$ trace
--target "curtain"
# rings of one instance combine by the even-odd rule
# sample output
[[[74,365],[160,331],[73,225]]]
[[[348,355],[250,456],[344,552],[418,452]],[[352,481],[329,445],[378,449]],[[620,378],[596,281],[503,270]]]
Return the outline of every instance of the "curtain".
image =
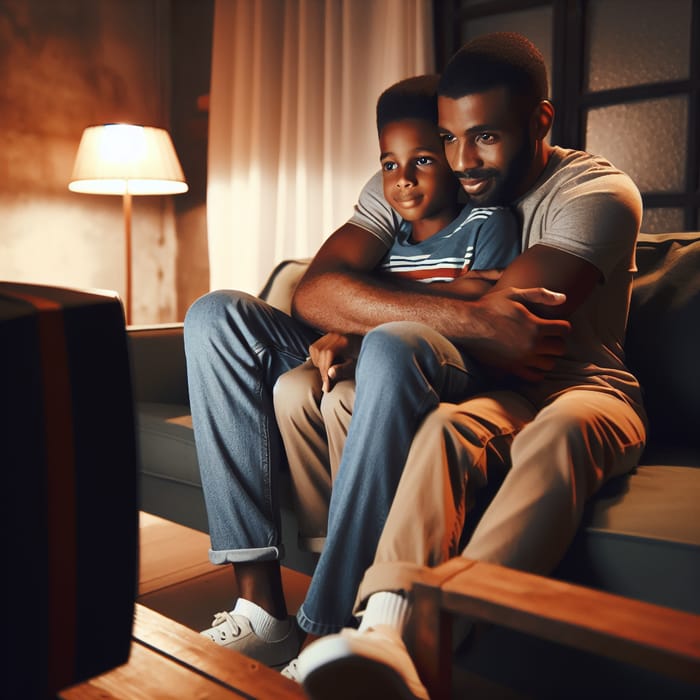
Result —
[[[409,76],[434,71],[431,0],[215,0],[208,162],[207,217],[211,289],[232,288],[258,293],[274,264],[288,257],[311,257],[330,233],[349,218],[361,187],[380,165],[374,110],[379,94],[392,83]]]

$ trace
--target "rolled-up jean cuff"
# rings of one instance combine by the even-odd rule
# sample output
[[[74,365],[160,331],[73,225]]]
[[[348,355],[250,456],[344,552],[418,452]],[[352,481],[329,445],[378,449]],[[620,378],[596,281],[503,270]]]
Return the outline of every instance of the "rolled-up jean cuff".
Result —
[[[299,535],[298,540],[298,545],[300,549],[315,553],[321,553],[326,541],[326,536],[312,537]]]
[[[269,561],[284,559],[284,547],[280,545],[271,547],[244,549],[216,550],[209,549],[209,561],[213,564],[217,565],[229,563],[235,563]]]
[[[422,583],[428,585],[439,585],[463,570],[472,566],[475,562],[462,556],[458,556],[441,565],[438,569],[409,562],[398,561],[377,563],[371,566],[366,572],[359,586],[353,612],[357,616],[361,616],[366,604],[367,599],[374,593],[384,591],[405,593],[411,600],[413,587],[417,583]]]

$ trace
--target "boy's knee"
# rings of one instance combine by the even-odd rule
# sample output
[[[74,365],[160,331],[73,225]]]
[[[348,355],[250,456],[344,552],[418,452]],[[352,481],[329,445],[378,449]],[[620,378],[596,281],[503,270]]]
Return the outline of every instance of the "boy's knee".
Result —
[[[378,326],[369,331],[363,339],[360,356],[358,362],[369,360],[384,363],[390,367],[398,366],[404,359],[413,357],[421,346],[424,325],[411,322],[389,322]]]
[[[196,300],[189,308],[184,319],[184,331],[186,337],[202,333],[208,336],[215,334],[219,328],[244,325],[252,310],[264,303],[256,297],[244,292],[225,290],[216,290],[205,295]]]

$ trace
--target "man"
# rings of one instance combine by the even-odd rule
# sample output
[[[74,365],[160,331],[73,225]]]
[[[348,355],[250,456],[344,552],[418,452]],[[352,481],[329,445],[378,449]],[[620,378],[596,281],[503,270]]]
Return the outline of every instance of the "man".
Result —
[[[213,641],[280,669],[297,656],[303,636],[287,615],[280,574],[281,545],[276,481],[285,457],[273,408],[273,388],[281,375],[303,363],[320,330],[344,333],[358,332],[333,316],[332,323],[303,324],[254,297],[239,292],[217,291],[196,300],[185,318],[185,343],[194,430],[211,536],[210,561],[232,565],[240,594],[233,610],[216,614],[211,628],[202,632]],[[346,444],[339,478],[333,485],[331,503],[323,502],[299,520],[319,523],[313,539],[327,539],[297,620],[304,633],[325,634],[338,631],[350,622],[357,586],[372,559],[414,433],[423,414],[436,406],[440,398],[462,400],[475,377],[459,348],[425,325],[420,324],[418,349],[407,343],[405,329],[374,329],[362,343],[362,356],[358,364],[358,405],[365,401],[370,408],[357,411],[349,442],[371,453],[371,467],[361,457],[361,451]],[[377,105],[378,127],[385,151],[385,181],[412,194],[405,233],[438,244],[443,256],[453,261],[458,250],[463,257],[456,280],[426,284],[404,279],[395,273],[378,275],[375,268],[392,248],[401,220],[381,196],[382,175],[369,181],[380,188],[376,194],[369,185],[351,222],[331,237],[311,266],[311,275],[329,260],[352,269],[349,286],[365,278],[368,288],[402,300],[403,305],[422,299],[430,302],[421,314],[412,313],[410,319],[428,323],[439,304],[439,287],[446,289],[454,309],[464,295],[474,296],[476,281],[481,294],[483,280],[467,280],[472,267],[503,267],[519,250],[516,225],[509,211],[458,205],[458,184],[446,160],[437,128],[435,80],[405,80],[385,93]],[[388,217],[386,230],[375,236],[372,200],[379,197]],[[563,329],[566,323],[532,319],[530,332],[540,327]],[[387,377],[391,370],[396,376],[383,391],[374,378],[377,372]],[[394,320],[391,304],[375,312],[375,318]],[[410,388],[428,374],[430,387],[424,381],[425,396]],[[379,437],[371,445],[367,438],[370,431]],[[409,140],[411,152],[398,156]]]
[[[647,434],[639,384],[625,367],[622,346],[634,265],[634,247],[641,217],[641,197],[629,178],[599,157],[550,146],[545,141],[555,113],[546,98],[546,74],[541,55],[529,41],[515,33],[482,36],[465,45],[448,64],[439,87],[439,121],[448,160],[470,198],[479,206],[512,203],[522,220],[523,253],[507,268],[491,292],[464,307],[443,329],[481,362],[521,378],[512,390],[486,393],[458,404],[443,403],[426,417],[415,436],[375,557],[357,593],[357,613],[363,615],[359,630],[346,630],[313,643],[298,658],[299,673],[311,697],[350,697],[427,697],[400,637],[410,611],[411,587],[425,569],[458,555],[467,510],[475,489],[495,474],[506,477],[463,551],[464,556],[540,573],[550,572],[565,552],[579,524],[585,501],[610,477],[630,471],[638,461]],[[328,312],[313,305],[313,297],[323,298],[327,308],[337,308],[331,285],[342,274],[329,263],[296,293],[296,309],[309,323],[318,323]],[[572,330],[559,357],[560,336],[540,332],[529,336],[529,349],[509,352],[530,312],[568,319]],[[534,305],[535,299],[518,300],[521,289],[548,288],[564,295],[559,305]]]

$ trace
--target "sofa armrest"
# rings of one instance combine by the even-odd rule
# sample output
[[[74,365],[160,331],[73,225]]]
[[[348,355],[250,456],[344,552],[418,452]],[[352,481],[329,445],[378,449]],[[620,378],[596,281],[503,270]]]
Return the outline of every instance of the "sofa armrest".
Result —
[[[135,402],[143,402],[185,404],[189,403],[183,333],[184,323],[175,323],[149,326],[130,326],[127,333],[131,367],[133,392]]]
[[[693,684],[700,683],[700,616],[492,564],[459,557],[434,568],[423,581],[414,585],[414,613],[409,641],[419,673],[434,700],[450,698],[451,624],[454,615],[506,627],[563,645],[640,667]]]

